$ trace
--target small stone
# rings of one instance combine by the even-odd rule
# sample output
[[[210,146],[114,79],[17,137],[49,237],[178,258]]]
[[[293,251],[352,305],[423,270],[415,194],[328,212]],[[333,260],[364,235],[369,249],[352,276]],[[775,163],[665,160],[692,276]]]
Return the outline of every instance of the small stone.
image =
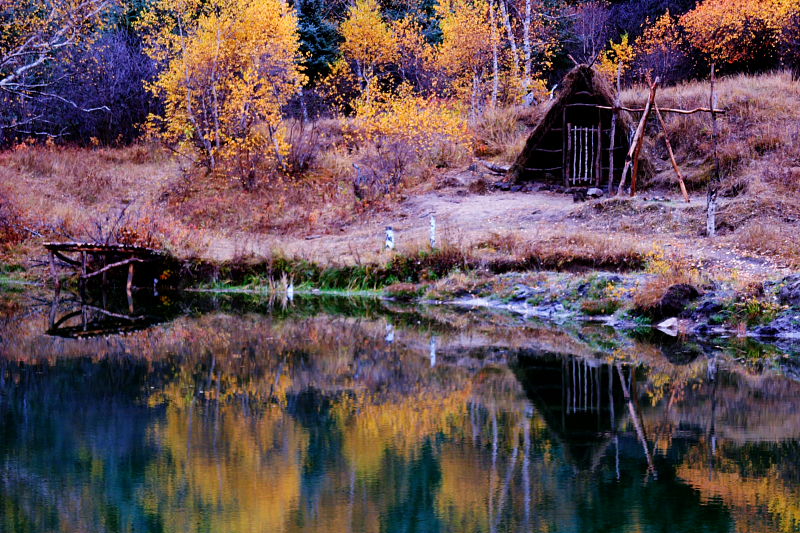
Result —
[[[678,335],[678,318],[672,317],[662,322],[657,325],[657,329],[658,329],[666,334],[674,337]]]
[[[775,327],[770,325],[762,326],[756,328],[753,332],[753,334],[758,337],[769,338],[776,338],[781,333],[779,329]]]

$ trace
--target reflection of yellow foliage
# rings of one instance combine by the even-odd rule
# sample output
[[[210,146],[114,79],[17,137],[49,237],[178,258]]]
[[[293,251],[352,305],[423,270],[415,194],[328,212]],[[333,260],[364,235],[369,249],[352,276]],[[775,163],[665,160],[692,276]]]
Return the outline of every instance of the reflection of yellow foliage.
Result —
[[[796,532],[800,527],[800,490],[796,487],[789,487],[781,479],[780,474],[774,466],[762,477],[748,477],[741,474],[737,465],[717,465],[713,471],[709,469],[707,455],[697,449],[677,471],[677,475],[702,493],[703,497],[709,500],[718,498],[731,507],[737,519],[737,531],[773,531],[776,524],[781,532]],[[773,519],[765,523],[763,515],[765,512]]]
[[[453,426],[465,417],[467,401],[470,392],[467,387],[443,396],[438,394],[421,393],[403,398],[399,401],[379,404],[368,397],[354,400],[350,399],[339,402],[333,410],[342,427],[345,438],[344,453],[360,473],[373,474],[378,471],[383,453],[389,448],[407,457],[418,448],[425,438],[439,434],[449,436],[453,430]]]
[[[261,418],[239,416],[231,407],[221,407],[217,421],[191,424],[193,417],[208,417],[209,413],[199,409],[192,410],[168,407],[165,419],[152,428],[152,439],[167,448],[158,461],[148,466],[146,488],[141,496],[143,506],[156,512],[166,520],[165,531],[192,531],[199,522],[207,524],[210,531],[242,532],[259,531],[281,531],[285,529],[289,512],[299,499],[301,458],[305,449],[306,435],[279,409],[268,410]],[[199,433],[202,429],[216,428],[217,434],[212,437]]]
[[[445,519],[454,531],[488,531],[488,515],[487,498],[490,492],[490,472],[476,448],[472,446],[468,446],[449,453],[442,453],[441,468],[442,480],[437,501],[439,512]]]

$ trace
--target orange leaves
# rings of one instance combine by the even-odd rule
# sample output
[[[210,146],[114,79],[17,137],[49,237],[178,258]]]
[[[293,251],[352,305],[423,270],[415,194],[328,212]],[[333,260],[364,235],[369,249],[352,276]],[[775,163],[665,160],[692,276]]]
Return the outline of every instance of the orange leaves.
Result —
[[[637,41],[637,52],[640,54],[647,54],[666,53],[678,48],[682,48],[685,43],[681,28],[676,17],[672,16],[668,9],[665,14],[658,18],[653,25],[645,29],[642,35]]]
[[[691,44],[699,49],[709,60],[725,65],[738,65],[772,57],[777,53],[778,38],[791,12],[798,10],[799,0],[706,0],[680,19],[687,33]]]

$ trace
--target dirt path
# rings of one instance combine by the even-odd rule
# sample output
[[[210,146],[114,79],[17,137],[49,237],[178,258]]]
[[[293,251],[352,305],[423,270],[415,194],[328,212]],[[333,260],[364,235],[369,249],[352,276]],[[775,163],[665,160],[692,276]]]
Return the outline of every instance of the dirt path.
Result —
[[[391,255],[383,249],[386,226],[393,226],[399,251],[413,251],[427,246],[431,215],[436,218],[438,243],[447,242],[467,246],[484,240],[493,233],[502,235],[514,232],[522,241],[542,239],[554,234],[616,231],[644,246],[658,246],[688,259],[699,268],[716,276],[739,276],[758,279],[776,278],[787,274],[789,269],[767,257],[744,253],[733,248],[722,239],[711,240],[697,236],[697,231],[681,225],[690,212],[701,214],[704,198],[697,195],[688,205],[673,193],[665,202],[662,194],[650,192],[637,198],[626,208],[633,213],[624,224],[617,215],[585,216],[586,212],[603,211],[598,207],[603,200],[575,204],[569,195],[546,192],[491,192],[483,194],[469,194],[468,181],[462,180],[459,185],[412,196],[389,212],[373,216],[361,223],[343,227],[335,231],[300,237],[242,234],[225,237],[216,241],[207,254],[219,260],[230,259],[237,255],[253,254],[266,256],[278,250],[286,254],[320,262],[349,263],[387,260]]]

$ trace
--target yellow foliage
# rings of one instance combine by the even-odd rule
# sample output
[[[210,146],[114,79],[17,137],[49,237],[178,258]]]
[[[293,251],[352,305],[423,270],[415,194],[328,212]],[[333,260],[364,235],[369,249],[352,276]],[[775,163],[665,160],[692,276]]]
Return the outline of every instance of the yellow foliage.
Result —
[[[453,77],[453,91],[465,101],[470,101],[471,109],[474,114],[479,104],[481,81],[492,54],[492,44],[495,40],[498,32],[493,30],[489,20],[489,4],[484,0],[441,0],[436,8],[442,34],[442,43],[437,47],[436,63],[443,71]]]
[[[358,0],[349,10],[347,18],[342,24],[340,30],[344,41],[341,46],[342,55],[347,59],[354,62],[356,74],[362,81],[364,93],[368,96],[378,67],[391,63],[397,58],[397,43],[395,37],[387,23],[383,20],[377,0]]]
[[[601,60],[598,68],[600,72],[607,76],[609,80],[615,80],[619,70],[620,75],[624,76],[631,66],[635,57],[634,47],[629,40],[629,35],[626,33],[621,36],[620,42],[616,43],[612,40],[609,44],[609,49],[604,52],[601,56]]]
[[[378,97],[370,100],[363,98],[356,102],[355,137],[364,140],[373,140],[379,138],[388,138],[402,141],[412,148],[418,156],[423,156],[438,147],[442,142],[449,141],[458,145],[467,145],[472,139],[465,116],[464,110],[453,104],[433,99],[429,99],[413,94],[409,86],[401,86],[398,94],[380,93]],[[376,88],[374,92],[379,93]]]
[[[164,71],[149,88],[164,101],[164,116],[151,117],[150,126],[167,142],[177,145],[213,170],[220,162],[244,179],[252,181],[263,164],[282,164],[287,148],[280,134],[281,108],[300,88],[305,79],[298,64],[299,46],[296,14],[282,0],[218,0],[201,4],[192,0],[160,0],[142,19],[141,26],[147,33],[147,49],[150,56],[166,64]]]

